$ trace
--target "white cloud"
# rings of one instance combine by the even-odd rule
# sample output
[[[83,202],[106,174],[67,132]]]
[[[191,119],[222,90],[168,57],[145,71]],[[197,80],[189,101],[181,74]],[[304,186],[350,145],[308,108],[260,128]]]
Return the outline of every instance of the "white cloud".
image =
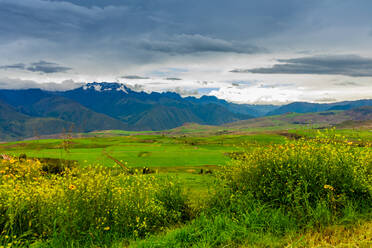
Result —
[[[80,82],[76,82],[72,80],[65,80],[60,83],[51,82],[39,83],[36,82],[32,80],[25,80],[13,78],[0,78],[0,89],[26,89],[39,88],[44,90],[53,91],[60,91],[72,89],[77,88],[83,85],[84,84]]]
[[[263,87],[259,86],[254,86],[252,87],[247,87],[243,88],[239,87],[224,87],[217,90],[212,90],[209,94],[225,100],[232,101],[238,103],[266,104],[268,103],[273,104],[282,104],[287,103],[290,101],[299,101],[302,94],[302,92],[298,90],[294,89],[270,88]]]

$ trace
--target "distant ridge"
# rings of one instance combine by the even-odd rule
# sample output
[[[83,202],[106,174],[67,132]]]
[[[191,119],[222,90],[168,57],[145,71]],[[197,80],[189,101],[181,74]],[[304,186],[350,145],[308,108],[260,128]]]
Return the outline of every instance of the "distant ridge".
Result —
[[[312,103],[304,102],[296,102],[285,105],[282,106],[274,110],[269,112],[266,114],[267,116],[284,114],[287,113],[291,112],[298,113],[304,113],[317,112],[331,110],[347,110],[358,107],[363,106],[372,106],[372,99],[363,99],[365,100],[347,101],[340,102],[325,104]]]
[[[123,84],[102,82],[104,83],[90,83],[76,89],[57,92],[46,91],[39,89],[5,90],[0,90],[0,140],[25,138],[37,135],[47,135],[65,132],[69,130],[76,132],[89,132],[93,130],[105,130],[152,131],[167,130],[181,126],[186,123],[195,123],[203,125],[223,125],[251,119],[253,123],[258,122],[262,119],[252,119],[256,117],[279,115],[287,113],[305,113],[331,110],[336,111],[353,109],[360,106],[372,106],[372,100],[347,101],[329,104],[321,104],[302,102],[297,102],[281,106],[267,105],[237,104],[225,101],[212,96],[204,96],[199,98],[191,97],[182,97],[175,92],[152,93],[138,92]],[[344,116],[343,121],[350,120]]]
[[[349,121],[353,122],[367,122],[372,120],[372,106],[363,106],[352,109],[340,111],[339,110],[319,112],[305,113],[288,113],[279,115],[262,117],[248,120],[244,120],[226,124],[224,126],[229,128],[244,129],[256,128],[271,127],[294,128],[297,126],[306,126],[318,128],[337,126],[340,127],[341,123],[345,123]]]
[[[255,116],[245,113],[238,113],[230,110],[221,104],[217,103],[218,99],[216,97],[216,102],[206,102],[196,100],[196,98],[182,98],[179,94],[172,92],[159,93],[155,92],[150,93],[134,91],[125,85],[116,83],[91,83],[82,87],[69,91],[54,93],[82,104],[84,106],[97,112],[105,114],[126,123],[128,126],[127,130],[163,130],[173,128],[181,125],[187,122],[193,122],[201,124],[206,124],[217,125],[239,120],[251,118]]]
[[[91,83],[73,90],[58,92],[50,92],[38,89],[8,90],[0,90],[0,139],[14,139],[65,132],[69,130],[76,132],[88,132],[94,130],[110,130],[114,129],[123,130],[163,130],[177,127],[189,122],[204,124],[217,125],[240,120],[252,118],[252,115],[233,112],[222,105],[208,102],[191,101],[191,99],[182,98],[179,94],[171,92],[155,93],[135,92],[123,84],[111,83]]]

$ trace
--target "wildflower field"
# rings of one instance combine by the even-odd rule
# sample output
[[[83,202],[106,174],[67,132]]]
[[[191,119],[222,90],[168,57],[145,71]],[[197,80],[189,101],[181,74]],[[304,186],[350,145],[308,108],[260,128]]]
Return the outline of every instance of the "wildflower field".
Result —
[[[1,144],[2,154],[0,165],[0,247],[329,247],[370,247],[372,243],[372,149],[371,140],[353,131],[347,134],[333,129],[304,134],[290,138],[275,134],[195,137],[120,137],[88,139],[71,139],[67,148],[63,146],[67,140],[35,141]],[[100,147],[118,159],[86,163],[79,157],[83,144],[86,154],[91,149],[92,156],[102,155],[102,151],[97,152],[97,145],[89,147],[94,142],[107,145]],[[165,166],[159,166],[162,160],[155,156],[155,147],[166,154],[182,148],[187,152],[181,160],[172,165],[171,157]],[[38,151],[60,154],[63,159],[56,164],[37,156]],[[130,139],[137,140],[133,143],[131,156],[126,153],[118,157],[121,146],[129,152]],[[149,162],[135,166],[135,160]],[[152,157],[158,166],[150,166]],[[125,157],[131,157],[131,162],[126,164]],[[110,140],[118,143],[110,148]],[[191,158],[200,154],[201,160]],[[219,158],[213,158],[212,154],[218,154]],[[191,155],[190,164],[186,163]],[[148,165],[150,169],[142,169]]]

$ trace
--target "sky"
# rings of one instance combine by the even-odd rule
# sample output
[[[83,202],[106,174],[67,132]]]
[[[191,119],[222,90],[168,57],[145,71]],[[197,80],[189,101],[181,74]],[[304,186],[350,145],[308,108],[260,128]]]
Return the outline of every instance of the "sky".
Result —
[[[48,90],[63,90],[75,88],[89,82],[122,82],[139,91],[175,91],[184,96],[212,95],[237,103],[264,104],[284,104],[296,101],[306,101],[319,103],[372,98],[372,1],[367,0],[151,0],[0,0],[0,88],[40,88]]]

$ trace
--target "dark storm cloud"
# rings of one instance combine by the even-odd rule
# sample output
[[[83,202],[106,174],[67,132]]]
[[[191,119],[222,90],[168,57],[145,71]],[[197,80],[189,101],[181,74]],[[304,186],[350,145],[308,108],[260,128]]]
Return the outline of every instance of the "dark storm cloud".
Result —
[[[120,78],[127,79],[149,79],[149,77],[145,77],[136,75],[126,75],[128,76],[123,76]]]
[[[16,69],[25,70],[33,72],[37,72],[49,74],[52,73],[61,73],[66,72],[71,70],[72,68],[64,66],[62,66],[56,63],[50,62],[45,61],[41,60],[42,61],[30,63],[29,65],[22,63],[0,66],[0,69],[6,69],[4,70],[11,69]]]
[[[352,1],[324,1],[320,0],[308,1],[286,0],[236,0],[232,1],[220,0],[151,0],[84,0],[80,1],[72,0],[55,0],[51,1],[37,0],[0,0],[0,32],[1,42],[28,38],[43,39],[54,42],[64,48],[65,53],[69,52],[73,53],[82,49],[101,50],[121,53],[123,46],[128,46],[138,48],[125,50],[126,57],[138,55],[138,50],[153,51],[176,54],[199,52],[221,52],[254,53],[263,50],[255,44],[256,39],[265,38],[282,33],[287,30],[294,30],[300,26],[302,30],[317,28],[328,25],[346,25],[348,21],[353,25],[360,25],[371,21],[369,11],[372,6],[371,1],[361,0],[356,3]],[[345,18],[344,13],[346,8],[352,18]],[[315,10],[315,15],[310,13]],[[288,36],[288,41],[293,37]],[[44,42],[40,41],[41,47]]]
[[[130,14],[131,18],[125,19],[131,24],[139,24],[134,27],[140,32],[146,27],[150,26],[155,27],[155,32],[167,33],[190,34],[196,34],[200,33],[214,37],[230,37],[230,39],[237,39],[243,37],[266,36],[266,34],[273,32],[277,33],[282,29],[291,26],[291,22],[301,12],[305,11],[311,6],[317,6],[316,0],[309,4],[303,1],[291,0],[274,1],[276,0],[250,0],[252,1],[240,0],[229,1],[223,0],[156,0],[128,0],[124,1],[118,0],[86,0],[82,1],[68,0],[55,0],[54,3],[68,2],[73,5],[90,9],[98,8],[102,9],[110,7],[126,7],[129,11],[120,16],[124,18]],[[130,25],[125,26],[127,29]]]
[[[372,58],[366,58],[354,55],[337,55],[333,56],[317,56],[288,59],[284,59],[276,60],[281,63],[268,68],[240,69],[235,69],[230,72],[238,73],[250,73],[273,74],[312,74],[335,75],[342,75],[354,77],[372,77]]]
[[[132,0],[122,1],[108,0],[104,1],[94,0],[77,1],[71,0],[56,0],[52,1],[32,0],[0,0],[0,43],[9,43],[19,40],[23,42],[22,46],[26,48],[31,39],[38,39],[35,46],[43,52],[46,48],[45,43],[52,43],[57,49],[47,51],[51,55],[75,56],[80,54],[95,53],[101,53],[107,56],[124,58],[124,62],[149,60],[152,54],[158,58],[168,54],[178,54],[208,52],[244,53],[249,54],[265,51],[265,49],[258,47],[252,39],[264,37],[291,27],[297,16],[308,8],[307,4],[292,0],[275,1],[269,0],[257,0],[251,1],[239,0],[233,1],[217,0],[209,1],[191,0],[187,1],[179,0]]]
[[[0,65],[11,63],[8,61],[35,61],[41,58],[66,64],[85,75],[98,73],[103,75],[123,75],[119,68],[134,68],[138,65],[152,64],[151,70],[159,70],[159,66],[162,62],[185,67],[185,63],[193,64],[197,60],[202,61],[202,66],[216,68],[215,58],[222,60],[226,57],[226,63],[235,63],[233,56],[241,58],[245,55],[265,52],[286,54],[301,51],[311,56],[316,51],[323,51],[333,47],[335,41],[349,42],[345,47],[345,53],[358,47],[359,43],[368,43],[367,35],[370,29],[372,1],[368,0],[351,1],[347,0],[316,0],[310,1],[288,0],[236,0],[230,1],[220,0],[82,0],[0,0]],[[271,68],[258,68],[252,72],[276,73],[283,72],[293,74],[298,68],[298,73],[315,73],[322,74],[333,73],[345,75],[364,76],[371,74],[367,69],[345,68],[338,70],[333,65],[321,65],[317,62],[305,61],[283,61]],[[35,64],[33,65],[10,65],[1,72],[12,74],[11,69],[46,73],[69,72],[72,68],[56,64]],[[180,73],[167,73],[156,75],[162,78],[184,76]],[[218,73],[211,75],[211,80],[218,80]],[[334,34],[326,30],[336,30]],[[176,57],[185,57],[184,61]]]

